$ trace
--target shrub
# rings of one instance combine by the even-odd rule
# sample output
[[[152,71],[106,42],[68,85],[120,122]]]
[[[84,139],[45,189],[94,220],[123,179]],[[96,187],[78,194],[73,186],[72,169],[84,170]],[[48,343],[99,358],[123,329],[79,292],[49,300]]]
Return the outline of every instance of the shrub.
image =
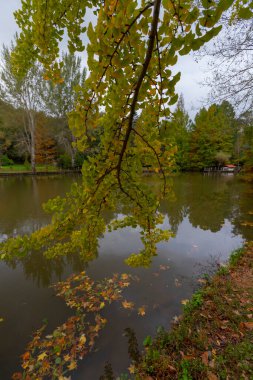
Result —
[[[3,166],[12,166],[14,163],[12,159],[11,159],[6,155],[2,155],[0,158],[0,165]]]
[[[72,167],[71,157],[70,156],[66,154],[63,154],[59,156],[58,164],[58,168],[59,167],[63,169],[71,169]]]

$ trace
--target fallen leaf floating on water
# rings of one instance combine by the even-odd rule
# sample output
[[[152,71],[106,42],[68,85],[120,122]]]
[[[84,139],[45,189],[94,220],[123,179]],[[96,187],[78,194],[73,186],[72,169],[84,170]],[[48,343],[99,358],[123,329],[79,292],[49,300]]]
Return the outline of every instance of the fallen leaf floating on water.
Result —
[[[169,269],[171,267],[168,265],[161,265],[159,266],[160,270],[163,270],[164,271]]]
[[[187,299],[183,299],[182,301],[181,299],[181,304],[185,305],[190,301]]]
[[[47,353],[45,352],[44,352],[39,355],[38,356],[38,361],[42,361],[47,357]]]
[[[125,273],[124,272],[121,276],[121,279],[124,280],[128,280],[129,279],[129,275]]]
[[[125,301],[127,300],[123,301],[122,300],[122,304],[123,308],[127,309],[131,309],[131,311],[134,307],[134,303],[133,302]]]
[[[174,282],[176,287],[181,287],[182,285],[182,283],[176,278]]]
[[[76,361],[72,361],[68,366],[69,371],[70,370],[75,370],[73,369],[77,368],[77,362]]]
[[[144,306],[140,307],[138,309],[138,315],[143,316],[146,314],[146,307]]]
[[[87,339],[85,335],[83,334],[82,334],[79,339],[79,343],[82,345],[84,345],[86,343]]]
[[[12,380],[27,379],[35,379],[54,378],[68,380],[67,373],[73,370],[77,367],[77,359],[83,359],[93,348],[96,339],[99,335],[100,330],[105,326],[107,320],[100,315],[101,310],[107,305],[115,301],[122,300],[122,291],[127,286],[133,278],[125,273],[121,275],[116,274],[111,278],[95,282],[87,276],[85,272],[79,274],[70,276],[65,282],[60,282],[53,286],[57,290],[57,295],[63,298],[68,306],[76,311],[76,314],[68,318],[65,323],[58,327],[50,335],[42,336],[47,325],[43,325],[42,328],[35,332],[33,339],[29,344],[26,352],[21,356],[23,372],[13,373]],[[134,307],[134,303],[126,300],[122,302],[123,307],[131,309]]]
[[[4,321],[4,319],[2,318],[0,318],[0,323]]]

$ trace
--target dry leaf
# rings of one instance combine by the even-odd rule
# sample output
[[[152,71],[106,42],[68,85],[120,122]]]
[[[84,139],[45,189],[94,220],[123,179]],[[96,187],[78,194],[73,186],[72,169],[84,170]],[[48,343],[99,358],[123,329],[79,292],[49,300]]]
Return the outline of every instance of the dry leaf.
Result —
[[[47,357],[47,353],[45,352],[44,352],[39,355],[38,356],[38,361],[42,361],[43,360]]]
[[[79,339],[79,343],[83,345],[85,344],[87,340],[85,334],[82,334]]]
[[[77,362],[76,361],[72,361],[68,366],[69,371],[70,370],[75,370],[73,369],[77,368]]]
[[[214,374],[212,372],[208,371],[207,376],[208,376],[208,380],[218,380],[218,377]]]
[[[145,307],[146,306],[141,306],[143,307],[139,307],[138,310],[138,315],[143,316],[146,314]]]
[[[245,328],[249,330],[253,330],[253,322],[243,322],[242,324]]]
[[[135,372],[135,366],[134,365],[130,365],[128,368],[128,369],[130,373],[130,374],[134,374]]]
[[[175,368],[171,365],[168,365],[168,368],[169,372],[174,373],[176,373],[177,372]]]
[[[208,351],[204,352],[201,356],[201,357],[203,364],[208,365],[208,361],[209,363],[208,358]]]
[[[122,306],[126,309],[133,309],[134,307],[134,303],[133,302],[129,302],[125,300],[125,301],[122,302]]]
[[[160,270],[168,270],[170,267],[167,265],[161,265],[159,266]]]

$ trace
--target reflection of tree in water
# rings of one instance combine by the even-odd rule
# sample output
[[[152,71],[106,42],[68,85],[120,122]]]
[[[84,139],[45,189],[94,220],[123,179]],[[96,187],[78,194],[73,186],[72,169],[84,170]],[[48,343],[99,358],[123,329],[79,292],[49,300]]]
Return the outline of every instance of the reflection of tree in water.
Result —
[[[66,274],[73,273],[78,273],[83,270],[87,268],[89,262],[94,260],[98,257],[98,252],[94,252],[93,256],[86,257],[81,254],[83,253],[79,251],[73,252],[66,256],[58,256],[54,258],[48,258],[43,255],[43,251],[32,251],[24,257],[19,259],[7,260],[5,261],[8,266],[14,269],[20,264],[23,268],[26,279],[31,279],[35,282],[38,287],[46,287],[50,285],[54,281],[62,281]],[[109,211],[108,211],[105,216],[106,221],[109,223],[115,216],[115,214]]]
[[[78,254],[65,257],[58,257],[53,259],[49,259],[44,256],[42,252],[34,251],[22,259],[17,259],[10,261],[5,261],[8,266],[14,269],[18,266],[22,266],[26,279],[31,279],[35,283],[37,287],[47,287],[53,282],[58,281],[62,281],[66,274],[73,273],[73,272],[78,273],[86,268],[89,262],[83,258]],[[88,261],[94,259],[97,257],[96,255]]]
[[[247,240],[253,240],[253,187],[246,183],[239,183],[237,187],[238,187],[237,192],[237,200],[236,198],[237,207],[236,211],[233,215],[233,220],[234,228],[233,232],[236,234],[241,234]]]
[[[50,221],[50,216],[45,214],[42,209],[42,204],[46,202],[49,199],[59,195],[63,195],[69,190],[71,185],[76,178],[71,176],[51,176],[50,178],[46,176],[33,177],[21,177],[16,177],[0,178],[0,215],[5,217],[0,222],[0,234],[6,234],[8,237],[13,236],[13,231],[15,235],[27,233],[31,233],[40,228]]]
[[[248,210],[253,209],[253,197],[248,184],[242,183],[239,179],[233,176],[223,175],[208,175],[208,176],[191,173],[178,176],[174,178],[174,182],[173,191],[176,197],[162,202],[161,207],[161,211],[167,214],[172,230],[176,233],[180,224],[187,215],[191,223],[194,227],[198,227],[204,230],[209,230],[213,232],[219,231],[222,227],[226,219],[231,221],[232,224],[235,224],[234,233],[238,234],[242,234],[244,238],[248,239],[252,238],[252,228],[241,225],[244,220],[246,220],[253,216],[248,214]]]
[[[232,176],[205,176],[198,174],[191,173],[177,176],[173,180],[174,184],[167,200],[163,200],[161,204],[161,212],[168,215],[171,230],[176,233],[184,218],[188,216],[191,223],[194,227],[199,227],[204,230],[219,231],[223,226],[225,219],[230,220],[234,227],[233,233],[242,235],[245,239],[252,239],[252,227],[243,225],[245,221],[253,221],[253,216],[248,213],[253,210],[253,194],[249,184],[243,182]],[[52,186],[55,193],[59,192],[59,184],[62,189],[69,188],[71,181],[68,177],[66,181],[66,187],[62,185],[62,180],[50,181],[45,177],[40,181],[39,185],[29,178],[22,179],[22,186],[18,186],[17,179],[11,179],[3,185],[0,180],[0,192],[4,190],[5,199],[0,205],[1,215],[8,215],[10,224],[5,225],[6,219],[0,223],[1,233],[13,234],[14,230],[23,233],[29,233],[39,228],[48,221],[48,217],[41,211],[40,204],[52,196]],[[39,286],[47,286],[54,281],[61,280],[66,272],[79,272],[85,268],[89,262],[98,256],[95,252],[93,257],[84,258],[77,252],[66,257],[59,257],[52,259],[45,258],[42,252],[32,252],[24,258],[7,262],[8,266],[14,268],[18,265],[22,265],[26,277],[33,280]],[[160,186],[152,176],[145,180],[153,188],[158,190]],[[108,224],[117,215],[109,210],[104,216]],[[118,211],[127,214],[127,207],[119,206]],[[16,191],[17,197],[12,193]]]
[[[187,195],[187,199],[189,203],[189,220],[194,227],[199,227],[204,230],[209,230],[213,232],[219,231],[222,227],[226,219],[230,219],[231,212],[233,207],[233,198],[232,200],[233,187],[230,187],[231,177],[225,177],[219,176],[209,177],[203,176],[199,177],[199,181],[194,181],[191,190]]]

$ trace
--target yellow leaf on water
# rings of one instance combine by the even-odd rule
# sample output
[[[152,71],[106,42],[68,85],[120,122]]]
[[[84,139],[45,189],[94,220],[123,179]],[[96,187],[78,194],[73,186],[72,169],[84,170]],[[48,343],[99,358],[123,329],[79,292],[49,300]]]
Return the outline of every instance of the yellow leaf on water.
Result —
[[[143,316],[146,314],[145,306],[141,306],[143,307],[139,307],[138,310],[138,315]]]
[[[187,299],[183,299],[182,301],[181,299],[181,304],[185,305],[190,301]]]
[[[134,307],[134,303],[133,302],[129,302],[125,300],[125,301],[122,302],[122,306],[126,309],[133,309]]]
[[[38,361],[42,361],[47,357],[47,353],[45,352],[44,352],[39,355],[38,356]]]
[[[76,361],[72,361],[68,366],[69,371],[70,370],[75,370],[73,369],[77,368],[77,364]]]
[[[85,344],[87,340],[85,334],[82,334],[79,339],[79,343],[83,345]]]
[[[72,360],[71,359],[70,355],[65,355],[64,357],[64,361],[68,362],[68,361]]]

